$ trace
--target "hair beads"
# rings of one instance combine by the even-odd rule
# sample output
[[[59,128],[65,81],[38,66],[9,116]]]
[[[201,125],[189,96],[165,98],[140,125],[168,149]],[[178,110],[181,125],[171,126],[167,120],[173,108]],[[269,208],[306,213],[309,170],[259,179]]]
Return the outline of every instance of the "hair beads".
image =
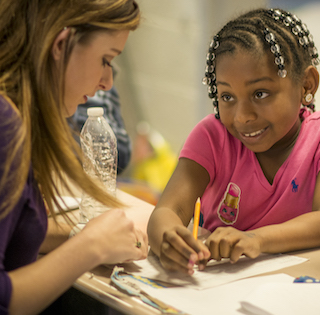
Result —
[[[284,59],[281,54],[280,50],[280,46],[276,42],[274,34],[270,32],[268,28],[267,27],[264,31],[265,36],[265,40],[269,43],[271,47],[270,49],[273,54],[274,54],[275,58],[275,63],[278,67],[278,73],[279,77],[284,78],[287,76],[287,72],[284,68]]]
[[[207,55],[206,63],[207,63],[205,72],[205,76],[203,79],[202,83],[208,86],[208,92],[209,98],[213,99],[213,105],[216,110],[218,108],[217,91],[216,81],[215,68],[215,57],[216,57],[214,52],[219,46],[218,35],[216,35],[211,42],[209,47],[209,51]],[[220,118],[218,111],[217,110],[216,117],[216,118]]]
[[[272,16],[275,21],[281,21],[286,27],[290,28],[292,33],[296,36],[299,43],[302,47],[308,51],[310,56],[312,59],[312,65],[315,66],[319,65],[318,53],[317,49],[314,44],[313,37],[310,33],[306,25],[307,24],[302,23],[300,19],[296,15],[292,15],[287,12],[286,15],[279,10],[270,9],[268,12]]]

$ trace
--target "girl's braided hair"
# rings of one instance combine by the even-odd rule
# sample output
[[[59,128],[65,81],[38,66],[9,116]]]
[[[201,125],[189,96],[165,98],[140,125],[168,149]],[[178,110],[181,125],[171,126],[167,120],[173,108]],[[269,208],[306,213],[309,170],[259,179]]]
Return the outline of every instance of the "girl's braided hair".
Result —
[[[220,119],[219,112],[215,68],[216,58],[226,53],[233,53],[237,48],[241,48],[257,54],[261,53],[261,46],[264,53],[269,53],[274,55],[275,68],[282,79],[288,75],[294,80],[298,82],[302,77],[305,69],[310,65],[317,66],[319,62],[317,49],[314,44],[313,38],[305,24],[295,15],[280,9],[257,9],[242,15],[226,24],[212,39],[207,56],[205,76],[202,82],[208,86],[208,95],[212,99],[216,115],[216,118]],[[313,101],[308,107],[314,112]]]

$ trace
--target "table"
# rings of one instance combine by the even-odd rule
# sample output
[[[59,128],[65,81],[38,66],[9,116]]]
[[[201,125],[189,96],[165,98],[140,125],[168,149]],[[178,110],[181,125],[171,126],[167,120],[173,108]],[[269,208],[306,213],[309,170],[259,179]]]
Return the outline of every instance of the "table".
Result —
[[[109,267],[105,266],[99,266],[93,270],[85,273],[77,279],[73,286],[80,291],[111,307],[112,308],[117,310],[126,314],[135,314],[139,315],[150,314],[161,314],[153,308],[138,301],[133,299],[127,295],[118,291],[111,286],[110,285],[110,278],[112,270],[112,266]],[[132,219],[136,226],[146,233],[148,220],[154,208],[154,206],[123,191],[117,189],[117,198],[127,206],[124,210],[128,218]],[[72,211],[72,216],[77,220],[79,217],[79,210]],[[80,196],[79,191],[72,191],[76,197]],[[62,195],[67,193],[61,189]]]
[[[117,290],[110,285],[111,267],[105,266],[99,266],[93,270],[85,273],[74,282],[74,287],[79,290],[114,309],[124,313],[124,314],[141,315],[153,315],[161,314],[159,311],[123,293]],[[289,253],[298,256],[303,257],[308,259],[308,261],[297,265],[272,272],[266,273],[263,275],[280,273],[284,273],[294,277],[298,277],[306,274],[320,279],[320,249],[314,249],[312,250],[308,250],[298,251]],[[150,215],[153,210],[154,206],[145,202],[118,189],[117,196],[123,203],[129,205],[125,210],[127,216],[132,219],[141,230],[146,231],[148,220]]]

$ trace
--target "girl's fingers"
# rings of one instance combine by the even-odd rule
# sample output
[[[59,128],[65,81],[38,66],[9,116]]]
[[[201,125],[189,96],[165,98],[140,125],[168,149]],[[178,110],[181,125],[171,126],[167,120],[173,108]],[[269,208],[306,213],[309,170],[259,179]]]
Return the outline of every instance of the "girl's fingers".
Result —
[[[211,253],[211,257],[215,259],[216,260],[221,260],[221,258],[229,258],[233,250],[234,245],[238,242],[239,238],[239,236],[238,231],[232,228],[218,228],[210,235],[206,242],[206,244],[208,247]]]
[[[230,255],[230,259],[232,263],[233,263],[237,262],[244,253],[244,249],[245,250],[240,244],[242,242],[238,242],[234,247]]]
[[[213,239],[211,238],[212,237],[208,238],[205,244],[208,248],[211,254],[211,257],[216,260],[219,261],[221,260],[220,250],[219,246],[219,242],[217,240]]]
[[[185,259],[189,260],[191,254],[196,254],[196,252],[192,247],[192,243],[190,247],[190,237],[188,237],[188,233],[190,233],[191,238],[192,237],[191,233],[188,230],[184,231],[178,228],[177,229],[168,231],[165,232],[163,236],[163,243],[167,243],[176,251],[182,255]],[[165,250],[169,250],[165,245],[164,247]]]
[[[219,246],[220,256],[221,258],[225,258],[230,257],[231,253],[232,250],[234,245],[237,240],[232,237],[227,237],[229,238],[222,239],[220,242]]]
[[[206,259],[209,259],[211,255],[209,250],[208,250],[207,246],[204,245],[202,241],[198,240],[195,239],[189,229],[182,227],[184,228],[177,229],[177,232],[189,247],[198,255],[197,260],[198,261]]]
[[[260,253],[260,249],[259,240],[254,233],[250,232],[243,232],[233,228],[218,228],[210,236],[207,240],[206,243],[211,253],[211,257],[219,261],[222,258],[230,258],[231,262],[237,262],[243,254],[251,258],[256,258]]]
[[[162,259],[164,267],[170,268],[170,269],[174,268],[178,269],[182,268],[190,273],[193,268],[193,266],[201,261],[201,269],[203,269],[207,261],[210,257],[210,252],[208,249],[201,241],[195,240],[190,231],[186,227],[179,226],[172,230],[168,231],[164,233],[163,240],[161,248],[161,255],[166,258]],[[166,264],[173,262],[175,263],[173,267]]]
[[[161,246],[160,262],[165,269],[172,270],[180,271],[186,273],[191,274],[193,273],[193,269],[194,263],[193,261],[185,257],[178,252],[169,243],[165,242],[163,242]],[[195,259],[195,256],[191,258]],[[197,255],[193,254],[192,255],[196,256]]]
[[[169,237],[169,239],[164,239],[161,245],[161,253],[170,258],[170,260],[174,261],[182,267],[187,268],[189,267],[187,267],[189,263],[194,265],[196,261],[197,257],[196,253],[180,238],[176,237],[174,241],[172,237]]]

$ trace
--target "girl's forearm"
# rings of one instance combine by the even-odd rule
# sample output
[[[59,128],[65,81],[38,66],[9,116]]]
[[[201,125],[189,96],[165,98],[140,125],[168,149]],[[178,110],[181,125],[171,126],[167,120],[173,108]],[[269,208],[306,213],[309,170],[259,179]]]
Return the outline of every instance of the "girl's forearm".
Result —
[[[304,249],[320,246],[320,211],[315,211],[310,213],[304,214],[281,224],[266,226],[252,231],[261,239],[261,252],[268,253],[278,253]]]

